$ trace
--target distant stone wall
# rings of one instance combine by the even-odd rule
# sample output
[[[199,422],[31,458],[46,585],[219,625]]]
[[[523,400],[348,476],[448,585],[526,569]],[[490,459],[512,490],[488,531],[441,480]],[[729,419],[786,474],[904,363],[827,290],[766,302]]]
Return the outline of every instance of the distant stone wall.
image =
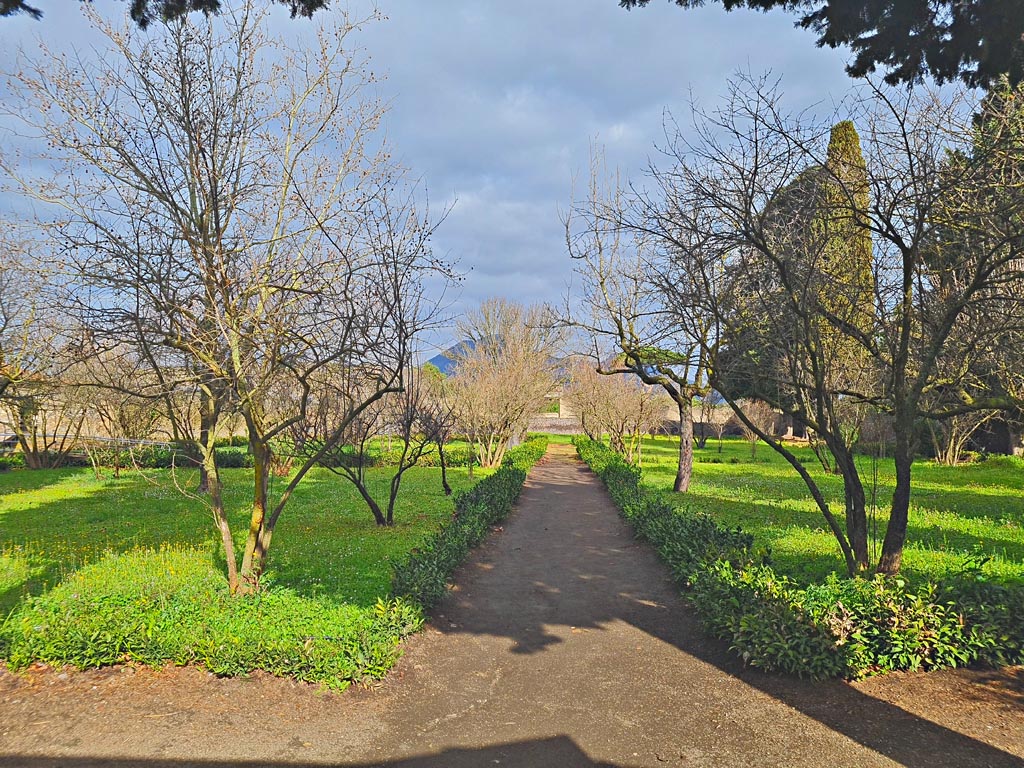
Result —
[[[556,414],[539,414],[532,417],[529,422],[528,431],[533,432],[543,432],[553,434],[582,434],[582,427],[578,418],[570,416],[560,416]]]

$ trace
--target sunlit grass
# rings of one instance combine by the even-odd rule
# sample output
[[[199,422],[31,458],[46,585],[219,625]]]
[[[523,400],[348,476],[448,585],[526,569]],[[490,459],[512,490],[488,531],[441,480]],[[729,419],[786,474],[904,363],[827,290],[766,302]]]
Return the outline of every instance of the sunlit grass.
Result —
[[[195,473],[155,470],[96,479],[91,469],[0,472],[0,614],[6,614],[25,594],[36,594],[107,553],[168,545],[207,548],[219,558],[212,515],[202,496],[186,493],[196,485]],[[369,606],[389,590],[392,559],[401,558],[451,515],[454,503],[442,493],[439,469],[418,467],[408,470],[396,510],[396,526],[380,530],[350,482],[325,470],[315,470],[299,488],[280,519],[273,541],[267,579],[303,594]],[[248,470],[224,470],[225,502],[240,547],[246,531],[251,492]],[[368,474],[372,493],[383,498],[390,475],[389,469],[369,469]],[[449,481],[458,492],[473,485],[465,469],[449,469]],[[275,479],[274,491],[280,491],[283,480]],[[477,468],[476,480],[487,473]]]
[[[725,526],[742,528],[754,535],[758,546],[769,548],[776,568],[802,581],[819,580],[830,572],[843,570],[839,548],[801,478],[789,464],[765,445],[760,445],[753,460],[748,442],[726,438],[719,453],[717,441],[711,439],[705,449],[695,451],[694,475],[689,493],[673,495],[670,490],[675,473],[678,444],[674,438],[660,437],[644,441],[643,458],[644,482],[672,497],[674,503],[708,512]],[[1014,460],[994,459],[950,468],[922,460],[915,464],[908,537],[902,572],[914,580],[933,579],[962,568],[979,555],[990,558],[985,571],[995,578],[1024,582],[1024,463]],[[884,536],[895,479],[891,461],[859,457],[867,498],[876,500],[876,511],[871,515],[872,547],[876,553]],[[794,452],[818,482],[834,513],[844,522],[841,478],[825,474],[807,446],[793,446]]]

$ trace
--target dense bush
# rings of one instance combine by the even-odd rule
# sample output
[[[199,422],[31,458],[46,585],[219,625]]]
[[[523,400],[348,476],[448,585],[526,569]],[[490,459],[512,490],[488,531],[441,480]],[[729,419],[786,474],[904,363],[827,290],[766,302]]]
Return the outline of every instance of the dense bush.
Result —
[[[24,468],[25,464],[24,455],[20,453],[11,453],[13,454],[0,455],[0,472],[7,471],[13,469]]]
[[[208,552],[177,549],[111,555],[80,570],[50,591],[23,603],[0,630],[0,649],[11,667],[18,670],[36,661],[87,668],[131,661],[144,664],[199,664],[219,675],[235,675],[260,670],[341,689],[351,683],[379,678],[394,664],[400,640],[420,626],[423,617],[419,608],[401,600],[380,601],[372,609],[332,602],[326,599],[302,597],[291,591],[273,588],[250,597],[231,597]]]
[[[856,678],[885,671],[928,669],[982,662],[997,664],[1024,663],[1024,588],[986,582],[979,567],[938,584],[909,589],[903,580],[883,577],[846,579],[834,577],[803,589],[774,571],[752,548],[752,538],[738,530],[723,530],[709,517],[674,508],[655,493],[641,486],[639,471],[603,445],[581,436],[573,440],[581,457],[601,477],[619,508],[638,533],[655,546],[681,585],[688,587],[691,599],[709,630],[722,637],[751,665],[814,678],[837,676]]]
[[[215,459],[216,463],[219,468],[251,468],[253,465],[253,458],[246,448],[234,447],[215,448]]]
[[[216,438],[214,445],[215,449],[219,448],[234,447],[248,447],[249,443],[248,437],[245,435],[233,435],[229,437]]]
[[[396,567],[392,584],[393,594],[411,600],[426,608],[434,606],[446,593],[450,575],[466,558],[471,548],[483,541],[493,526],[507,516],[519,494],[529,468],[544,455],[547,445],[547,437],[535,437],[508,451],[500,468],[493,474],[482,480],[471,489],[456,498],[453,519],[425,543],[411,552],[409,558]]]
[[[184,449],[175,446],[167,447],[152,445],[143,445],[131,449],[107,448],[91,451],[92,460],[102,467],[114,467],[148,469],[164,469],[172,467],[184,468],[195,466],[195,462]],[[252,458],[246,447],[223,446],[215,449],[215,455],[218,468],[252,468]]]

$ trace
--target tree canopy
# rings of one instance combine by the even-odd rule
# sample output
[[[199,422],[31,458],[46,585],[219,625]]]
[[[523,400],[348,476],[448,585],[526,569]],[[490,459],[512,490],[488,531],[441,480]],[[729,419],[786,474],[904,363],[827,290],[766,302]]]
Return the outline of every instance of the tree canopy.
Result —
[[[129,12],[132,20],[144,29],[153,21],[174,19],[195,11],[199,11],[208,14],[217,14],[221,8],[221,0],[129,0],[130,5]],[[329,0],[269,0],[288,7],[293,18],[297,16],[310,17],[317,11],[327,7]],[[23,13],[38,19],[43,15],[39,9],[24,0],[0,0],[0,16],[10,16]]]
[[[780,8],[799,14],[798,25],[818,33],[818,45],[834,48],[845,45],[852,49],[854,56],[846,71],[853,77],[862,77],[881,68],[886,72],[885,79],[888,84],[912,83],[929,74],[939,83],[961,80],[971,86],[988,86],[1004,73],[1015,83],[1024,79],[1024,3],[1018,0],[861,0],[720,0],[726,10],[741,8],[764,11]],[[620,6],[627,8],[647,5],[651,0],[620,0]],[[704,0],[672,0],[679,6],[690,8],[704,5]]]

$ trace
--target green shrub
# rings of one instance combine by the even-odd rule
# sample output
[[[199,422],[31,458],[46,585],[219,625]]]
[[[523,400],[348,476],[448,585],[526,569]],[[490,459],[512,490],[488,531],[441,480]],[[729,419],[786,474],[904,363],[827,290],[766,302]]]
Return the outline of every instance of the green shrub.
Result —
[[[219,448],[236,447],[240,447],[247,448],[249,444],[248,436],[244,435],[232,435],[234,436],[217,438],[214,444],[215,449]]]
[[[914,670],[965,665],[977,661],[993,664],[1024,663],[1024,588],[985,581],[981,565],[942,583],[909,590],[903,580],[882,577],[846,579],[830,576],[825,582],[802,589],[764,563],[752,547],[752,538],[739,530],[724,530],[707,516],[676,509],[640,485],[640,472],[602,444],[581,437],[573,439],[580,456],[607,485],[611,497],[640,536],[650,541],[670,567],[677,582],[689,588],[689,596],[709,630],[726,640],[752,666],[815,678],[838,676],[853,678],[894,670]]]
[[[507,453],[500,468],[493,474],[482,480],[471,489],[457,497],[452,520],[422,545],[411,552],[409,557],[395,568],[392,589],[394,595],[414,601],[426,609],[432,607],[446,594],[450,575],[465,559],[472,548],[484,540],[493,526],[508,515],[520,492],[528,470],[546,451],[547,437],[532,438]]]
[[[25,462],[24,455],[20,453],[11,453],[13,454],[0,455],[0,472],[4,472],[13,469],[20,469],[25,467]]]
[[[216,463],[219,468],[249,468],[253,467],[253,459],[252,454],[248,452],[248,448],[236,447],[215,448],[215,459]]]
[[[915,591],[908,591],[903,580],[877,575],[872,579],[841,579],[832,574],[823,584],[810,586],[798,594],[800,598],[799,608],[806,611],[820,627],[826,628],[834,639],[846,674],[855,677],[896,670],[912,671],[961,666],[977,660],[985,641],[969,628],[955,603],[940,599],[935,585],[925,585]]]
[[[341,689],[353,682],[380,678],[397,659],[399,641],[420,626],[423,617],[418,607],[401,600],[380,601],[370,609],[300,596],[289,590],[271,589],[249,597],[231,597],[208,552],[189,549],[141,550],[107,557],[78,571],[46,594],[26,600],[8,620],[0,633],[4,653],[12,669],[21,669],[36,661],[87,668],[130,661],[145,664],[199,664],[219,675],[238,675],[260,670]]]
[[[802,609],[799,589],[765,565],[738,567],[725,560],[711,561],[693,575],[691,599],[706,626],[716,635],[729,640],[731,648],[749,664],[770,671],[778,671],[817,679],[842,675],[845,671],[842,657],[837,654],[834,639]]]

